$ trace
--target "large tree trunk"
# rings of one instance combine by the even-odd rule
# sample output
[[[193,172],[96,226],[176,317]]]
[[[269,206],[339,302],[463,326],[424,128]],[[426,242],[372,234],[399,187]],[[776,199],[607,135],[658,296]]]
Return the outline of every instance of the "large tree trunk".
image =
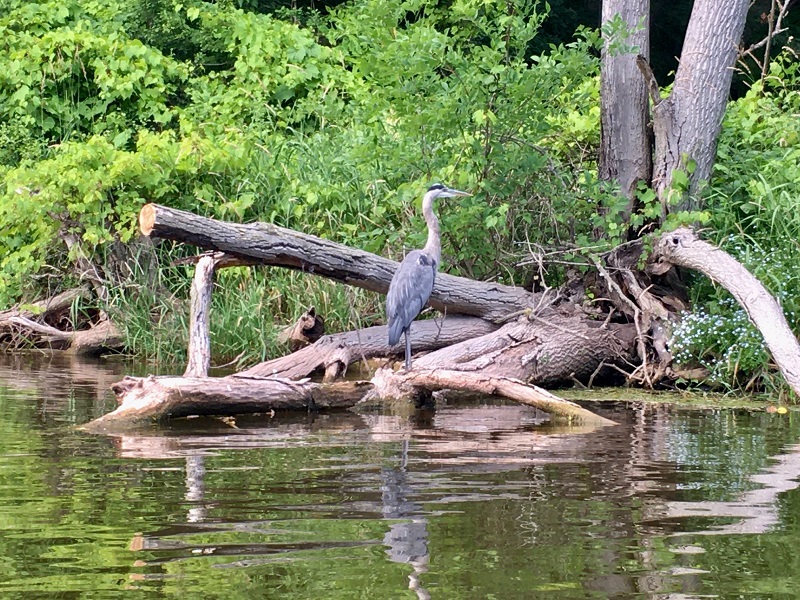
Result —
[[[699,208],[698,199],[702,184],[710,179],[723,116],[728,99],[733,70],[749,7],[749,0],[695,0],[672,90],[667,97],[662,98],[658,84],[648,63],[649,43],[647,31],[649,24],[649,0],[603,0],[604,25],[618,14],[633,32],[624,45],[640,47],[640,55],[636,60],[630,55],[610,52],[607,39],[602,55],[601,76],[601,131],[600,178],[606,180],[617,180],[629,199],[638,180],[650,182],[662,205],[662,217],[672,210],[693,210]],[[652,102],[653,144],[649,140],[645,127],[647,116],[645,88]],[[675,171],[682,171],[690,185],[676,185]],[[652,152],[652,177],[649,177],[651,148]],[[642,72],[639,77],[633,71],[637,67]],[[647,24],[645,28],[636,28],[641,23]]]
[[[648,101],[646,84],[636,65],[636,48],[643,57],[649,57],[649,0],[605,0],[602,9],[602,19],[604,26],[618,16],[627,24],[629,35],[624,39],[612,39],[606,29],[603,34],[604,42],[601,54],[601,144],[599,162],[599,176],[601,180],[618,182],[622,192],[629,200],[627,215],[633,212],[636,188],[639,181],[650,182],[652,168],[651,143],[648,131]],[[632,47],[635,51],[625,52],[615,48],[615,44]]]
[[[699,208],[698,193],[711,174],[723,117],[728,100],[733,70],[749,7],[749,0],[695,0],[672,90],[668,96],[662,99],[651,71],[640,61],[653,103],[653,124],[655,139],[653,186],[667,213],[673,206],[680,210],[693,210]],[[685,171],[690,183],[688,190],[673,185],[675,170]]]

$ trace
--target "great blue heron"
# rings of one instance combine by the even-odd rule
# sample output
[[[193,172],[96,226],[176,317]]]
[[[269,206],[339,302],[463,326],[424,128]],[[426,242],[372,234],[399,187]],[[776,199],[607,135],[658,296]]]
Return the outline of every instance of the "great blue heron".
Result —
[[[388,321],[389,345],[393,346],[399,342],[402,333],[405,337],[405,366],[407,372],[411,370],[411,354],[410,331],[411,324],[425,306],[431,294],[436,274],[440,263],[441,251],[439,222],[433,210],[433,203],[435,199],[442,197],[471,196],[469,193],[449,188],[437,182],[430,187],[424,197],[422,207],[428,230],[428,236],[426,244],[422,250],[414,250],[408,253],[393,276],[387,296],[386,307]]]

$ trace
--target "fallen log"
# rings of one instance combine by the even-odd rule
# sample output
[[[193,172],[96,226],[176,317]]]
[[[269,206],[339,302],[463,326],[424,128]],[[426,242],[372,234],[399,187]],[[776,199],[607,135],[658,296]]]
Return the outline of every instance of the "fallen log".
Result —
[[[77,355],[86,356],[97,355],[107,351],[121,348],[123,344],[122,335],[112,321],[107,318],[93,325],[88,329],[73,331],[64,331],[26,317],[18,316],[7,317],[3,325],[7,328],[17,328],[22,336],[36,346],[64,350]]]
[[[252,413],[268,413],[284,410],[344,409],[354,406],[371,387],[363,382],[338,382],[334,384],[319,384],[306,380],[295,381],[282,378],[245,377],[234,375],[220,378],[196,377],[127,377],[111,386],[119,402],[117,409],[83,426],[85,430],[98,432],[121,428],[136,427],[149,422],[181,417],[210,415],[225,416]]]
[[[577,404],[563,399],[537,386],[527,385],[523,382],[514,378],[453,370],[438,369],[434,370],[420,369],[407,372],[380,369],[373,378],[371,383],[376,387],[369,393],[381,399],[412,398],[418,396],[420,388],[427,391],[450,390],[463,391],[509,399],[519,403],[534,407],[550,414],[554,419],[596,425],[616,425],[616,423],[581,407]]]
[[[144,235],[191,244],[205,249],[225,252],[253,264],[280,266],[334,279],[350,285],[385,294],[399,262],[311,235],[265,223],[241,224],[225,222],[154,204],[147,204],[142,208],[139,218],[140,229]],[[443,312],[476,316],[489,320],[497,320],[528,306],[535,306],[540,295],[530,293],[521,288],[477,281],[444,273],[438,273],[429,305]]]

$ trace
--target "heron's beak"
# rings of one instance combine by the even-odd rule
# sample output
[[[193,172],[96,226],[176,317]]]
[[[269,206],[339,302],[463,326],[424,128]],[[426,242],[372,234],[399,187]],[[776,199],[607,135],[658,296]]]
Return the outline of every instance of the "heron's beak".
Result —
[[[462,191],[448,188],[448,192],[454,196],[472,196],[472,194],[467,192]]]

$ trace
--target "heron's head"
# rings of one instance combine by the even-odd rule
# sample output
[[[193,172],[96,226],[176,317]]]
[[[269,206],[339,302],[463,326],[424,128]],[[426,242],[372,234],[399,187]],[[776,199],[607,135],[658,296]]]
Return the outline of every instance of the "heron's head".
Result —
[[[426,195],[430,195],[431,199],[440,198],[447,198],[461,196],[471,196],[471,194],[466,192],[450,188],[440,183],[435,183],[430,186]]]

